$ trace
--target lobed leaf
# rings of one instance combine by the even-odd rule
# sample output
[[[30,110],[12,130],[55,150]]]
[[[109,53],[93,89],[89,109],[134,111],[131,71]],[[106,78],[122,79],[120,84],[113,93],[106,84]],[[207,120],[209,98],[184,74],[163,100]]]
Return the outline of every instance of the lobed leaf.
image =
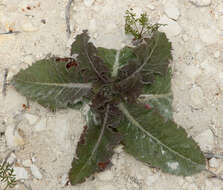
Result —
[[[86,30],[81,33],[82,34],[76,36],[75,40],[72,45],[71,50],[71,55],[77,55],[76,60],[77,58],[78,64],[78,69],[82,76],[84,81],[89,82],[100,81],[104,83],[109,82],[110,80],[110,73],[108,68],[104,63],[102,59],[98,56],[97,55],[97,48],[92,44],[94,43],[89,42],[90,36],[89,38],[88,34]]]
[[[36,101],[43,106],[54,110],[57,108],[66,108],[70,106],[73,106],[81,101],[89,92],[91,88],[92,84],[90,83],[83,83],[83,81],[76,70],[76,66],[68,67],[68,58],[51,58],[38,61],[31,66],[24,70],[20,70],[12,79],[12,84],[17,91],[29,99]]]
[[[147,163],[154,167],[159,167],[162,171],[177,175],[181,175],[186,176],[199,172],[205,169],[205,159],[200,149],[193,139],[188,137],[184,129],[179,127],[171,120],[165,120],[157,111],[153,110],[148,110],[141,105],[133,104],[129,105],[120,104],[119,107],[125,116],[125,119],[122,121],[118,130],[123,137],[122,143],[125,145],[125,150],[139,160]]]
[[[166,73],[163,73],[163,75],[157,75],[154,77],[154,81],[151,85],[147,86],[144,86],[143,93],[142,95],[141,93],[140,99],[142,102],[148,104],[148,107],[150,107],[150,109],[156,109],[164,118],[168,120],[170,119],[172,120],[173,119],[172,100],[173,99],[171,89],[171,73],[169,69]]]
[[[88,177],[96,172],[104,171],[107,167],[107,166],[111,165],[110,160],[113,154],[113,147],[120,143],[120,134],[115,133],[104,125],[97,121],[94,114],[90,111],[87,118],[87,124],[84,128],[84,130],[79,140],[76,152],[77,158],[73,158],[72,167],[69,173],[69,179],[72,185],[84,182],[86,179]]]
[[[117,74],[118,70],[124,66],[124,65],[128,64],[130,60],[132,60],[136,59],[136,57],[133,51],[133,48],[129,47],[125,47],[120,50],[111,49],[101,48],[103,47],[98,47],[97,50],[97,55],[101,58],[103,59],[104,63],[105,64],[109,67],[110,71],[114,74],[111,74],[115,76],[113,76],[114,78]]]
[[[139,66],[138,70],[135,71],[135,73],[140,72],[142,75],[143,79],[142,79],[144,84],[150,84],[153,82],[156,75],[163,75],[167,72],[170,60],[172,59],[172,55],[171,52],[172,48],[171,44],[164,33],[159,32],[155,32],[151,38],[145,38],[143,43],[134,49],[134,52],[137,57],[139,62]]]

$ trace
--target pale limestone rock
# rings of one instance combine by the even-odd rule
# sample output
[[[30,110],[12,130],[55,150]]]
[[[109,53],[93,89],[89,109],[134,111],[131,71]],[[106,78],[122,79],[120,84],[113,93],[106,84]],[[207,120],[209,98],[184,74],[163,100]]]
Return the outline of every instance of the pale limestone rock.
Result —
[[[186,176],[185,179],[188,183],[192,184],[193,182],[193,177],[191,176]]]
[[[101,172],[98,174],[98,178],[103,181],[107,181],[112,180],[114,176],[113,177],[113,173],[109,170],[105,170],[107,171]]]
[[[15,130],[13,126],[12,125],[8,125],[10,126],[7,126],[5,133],[7,146],[10,148],[11,148],[24,145],[25,143],[23,138],[19,135],[18,131],[13,131]]]
[[[166,24],[166,26],[161,26],[159,30],[166,33],[168,37],[176,36],[180,34],[182,30],[180,26],[179,26],[177,22],[173,21],[173,20],[168,18],[167,16],[163,16],[159,21],[160,24]]]
[[[34,177],[38,179],[42,179],[42,175],[39,170],[38,167],[33,164],[30,166],[30,168],[31,172]]]
[[[199,31],[200,39],[205,43],[209,45],[212,44],[217,43],[220,39],[219,35],[218,34],[215,29],[209,28],[200,28]]]
[[[36,161],[36,159],[33,155],[31,159],[34,164]]]
[[[155,8],[153,5],[147,4],[149,5],[145,6],[152,10],[156,9]]]
[[[212,2],[212,0],[189,0],[190,2],[196,6],[201,7],[210,6]]]
[[[220,160],[215,158],[211,158],[209,161],[209,163],[210,167],[215,168],[216,168],[216,169],[220,166],[221,162]]]
[[[158,180],[159,180],[160,176],[156,174],[154,175],[150,175],[146,177],[145,182],[148,186],[150,186]]]
[[[63,174],[65,175],[61,176],[60,184],[64,187],[67,183],[67,182],[69,179],[68,178],[68,174]]]
[[[85,6],[89,7],[92,6],[95,0],[84,0],[84,2]]]
[[[93,20],[90,20],[89,25],[89,31],[92,32],[96,32],[97,30],[96,20],[95,19],[91,19]]]
[[[37,131],[42,131],[46,129],[47,127],[47,119],[45,118],[43,118],[34,126],[34,130]]]
[[[221,92],[222,94],[223,92],[223,72],[222,72],[218,74],[218,80],[217,85]]]
[[[218,27],[222,30],[223,30],[223,15],[219,17],[217,23],[218,23]]]
[[[25,169],[26,168],[18,167],[14,167],[13,170],[14,168],[14,173],[16,176],[16,180],[28,179],[29,178],[28,173]]]
[[[219,58],[220,54],[220,51],[216,51],[214,54],[215,59],[216,58]]]
[[[212,189],[213,185],[211,181],[207,179],[205,181],[205,190],[209,190]]]
[[[221,2],[217,7],[217,11],[221,14],[223,14],[223,2]]]
[[[30,55],[28,55],[24,57],[24,63],[29,64],[27,65],[31,65],[33,62],[33,57]]]
[[[32,163],[30,159],[26,159],[28,160],[24,160],[22,163],[24,167],[31,167]]]
[[[204,97],[202,89],[199,87],[194,87],[190,90],[189,94],[190,92],[191,106],[196,108],[200,108],[204,102]]]
[[[24,116],[28,121],[30,125],[32,125],[36,123],[38,119],[38,116],[32,114],[26,113],[25,112]]]
[[[202,151],[209,152],[207,151],[212,151],[214,147],[214,136],[211,130],[209,129],[208,129],[204,131],[197,136],[196,135],[195,139],[198,143],[202,150]]]
[[[190,39],[189,38],[188,35],[184,34],[182,37],[185,43],[186,42]]]
[[[10,165],[14,163],[16,159],[16,155],[13,153],[11,153],[8,159],[7,160],[7,161]]]
[[[118,190],[111,184],[105,184],[107,185],[103,185],[97,188],[97,190]]]
[[[7,42],[11,41],[15,40],[15,35],[11,34],[13,35],[2,34],[4,35],[0,35],[0,44],[5,43],[9,43]]]
[[[119,153],[119,154],[124,151],[123,149],[123,145],[117,145],[119,146],[115,147],[114,151],[116,152],[114,153]]]
[[[165,12],[168,17],[172,19],[177,20],[180,15],[179,9],[178,9],[177,5],[172,2],[168,1],[165,5],[164,8]]]
[[[34,26],[33,25],[31,22],[26,22],[22,24],[22,30],[25,32],[34,32],[38,31],[38,28]]]
[[[187,186],[187,190],[199,190],[197,186],[194,184],[190,184]]]
[[[185,67],[185,75],[193,82],[194,82],[198,79],[202,72],[200,68],[198,66],[194,65],[189,65]]]
[[[216,75],[217,72],[218,74],[218,71],[216,67],[212,64],[211,64],[209,60],[206,60],[200,64],[200,68],[202,69],[205,74],[210,75]]]
[[[198,53],[203,47],[203,44],[200,42],[195,42],[194,45],[193,49],[194,53]]]

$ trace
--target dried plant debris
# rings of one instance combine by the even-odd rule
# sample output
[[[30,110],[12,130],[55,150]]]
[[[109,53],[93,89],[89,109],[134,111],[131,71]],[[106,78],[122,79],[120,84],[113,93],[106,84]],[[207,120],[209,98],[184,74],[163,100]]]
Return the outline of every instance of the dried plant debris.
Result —
[[[8,188],[13,188],[16,184],[16,180],[13,168],[6,162],[5,162],[1,165],[0,166],[0,182],[3,184],[5,184],[4,187],[5,185],[4,190],[6,190]]]
[[[72,167],[69,172],[69,180],[72,185],[84,182],[86,178],[97,172],[103,171],[111,165],[110,161],[113,154],[113,148],[120,143],[124,145],[126,152],[132,155],[137,159],[172,174],[186,176],[194,174],[205,169],[205,159],[200,149],[193,139],[188,137],[184,129],[178,126],[172,119],[172,113],[171,72],[169,65],[172,58],[171,52],[172,48],[171,44],[164,33],[160,32],[156,29],[150,30],[150,37],[142,37],[143,32],[136,33],[135,37],[140,38],[141,42],[134,46],[130,47],[127,46],[119,50],[96,47],[90,40],[87,30],[76,36],[71,48],[71,57],[77,58],[62,58],[54,57],[38,61],[31,66],[15,75],[11,81],[16,90],[31,100],[36,101],[43,106],[52,110],[63,108],[79,108],[83,104],[89,104],[90,108],[85,116],[86,122],[79,140],[76,152],[77,157],[73,158]],[[142,27],[147,25],[146,15],[142,15],[141,20],[135,20],[142,23]]]

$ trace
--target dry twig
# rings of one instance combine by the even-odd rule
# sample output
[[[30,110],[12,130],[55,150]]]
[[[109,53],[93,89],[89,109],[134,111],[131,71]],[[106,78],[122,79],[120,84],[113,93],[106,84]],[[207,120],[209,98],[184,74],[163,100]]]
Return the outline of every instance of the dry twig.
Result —
[[[2,92],[3,96],[6,96],[6,91],[8,83],[7,82],[8,70],[6,67],[3,80],[3,85]]]
[[[209,152],[208,153],[204,153],[205,157],[208,159],[215,158],[219,159],[223,159],[223,154],[216,154]]]
[[[21,32],[19,31],[10,31],[6,32],[0,33],[0,35],[4,35],[13,34],[17,34]]]
[[[68,38],[69,38],[71,34],[70,25],[70,8],[73,1],[74,0],[69,0],[66,6],[65,12],[65,16],[67,28],[66,32],[67,30],[67,34]]]

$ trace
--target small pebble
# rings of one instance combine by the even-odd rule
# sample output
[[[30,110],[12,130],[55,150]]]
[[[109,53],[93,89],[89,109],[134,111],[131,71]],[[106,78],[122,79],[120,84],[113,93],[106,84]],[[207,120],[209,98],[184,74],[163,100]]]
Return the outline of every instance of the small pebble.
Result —
[[[16,159],[16,155],[13,153],[11,153],[8,159],[7,160],[7,161],[10,165],[14,163]]]
[[[198,190],[198,187],[194,184],[190,184],[187,186],[187,190]]]
[[[31,172],[34,177],[38,179],[42,179],[42,175],[39,170],[38,167],[36,167],[33,163],[30,167]]]
[[[9,148],[11,148],[24,145],[25,144],[24,140],[19,134],[17,130],[15,131],[14,127],[10,125],[8,126],[7,127],[5,132],[6,142]]]
[[[84,2],[85,6],[89,7],[92,6],[95,0],[84,0]]]
[[[197,108],[199,108],[203,105],[204,101],[204,97],[202,89],[199,87],[193,87],[189,92],[191,101],[190,103],[192,107]]]
[[[32,23],[28,22],[27,22],[23,24],[22,27],[23,31],[26,32],[34,32],[39,30],[35,27],[34,27]]]
[[[115,147],[114,151],[116,152],[114,153],[120,153],[124,151],[123,149],[123,145],[118,145],[120,146]]]
[[[209,152],[207,151],[212,151],[214,147],[214,137],[212,131],[209,129],[208,129],[204,131],[197,136],[196,135],[195,139],[199,144],[202,150],[202,151]]]
[[[153,5],[147,4],[149,5],[145,6],[152,10],[156,9],[155,8]]]
[[[107,170],[98,174],[98,178],[103,181],[107,181],[112,180],[114,176],[113,177],[113,173],[109,170]]]
[[[218,12],[221,14],[223,14],[223,2],[219,2],[221,3],[216,7]]]
[[[223,92],[223,72],[220,72],[218,75],[218,87],[220,90],[222,94]]]
[[[68,178],[68,174],[64,174],[61,178],[60,184],[63,186],[65,186],[67,184]]]
[[[217,169],[221,163],[221,161],[220,160],[215,158],[211,158],[209,161],[209,163],[210,167],[215,168]]]
[[[211,0],[189,0],[192,4],[198,7],[201,7],[210,6],[212,2]]]
[[[26,172],[25,168],[19,167],[14,167],[13,170],[14,168],[14,173],[16,176],[16,180],[28,179],[29,176],[28,175],[27,170]]]
[[[198,30],[200,35],[200,39],[205,43],[209,45],[212,44],[217,43],[220,39],[215,29],[207,28],[201,28],[199,29]]]
[[[36,162],[36,159],[33,155],[31,159],[33,163]]]
[[[24,57],[24,63],[29,64],[27,65],[31,65],[33,61],[33,57],[30,55],[28,55]]]
[[[91,19],[93,20],[90,20],[89,25],[89,31],[94,32],[98,31],[97,30],[96,20],[95,19]]]
[[[204,71],[202,72],[208,75],[216,75],[214,74],[218,73],[218,69],[216,68],[214,64],[213,65],[210,61],[206,60],[200,64],[200,68]]]
[[[47,125],[47,119],[45,118],[43,118],[34,126],[34,130],[37,131],[42,131],[46,129]]]
[[[22,163],[24,167],[31,167],[32,163],[31,160],[27,159],[28,160],[24,160]]]
[[[189,40],[189,39],[188,35],[184,34],[182,37],[184,41],[185,42]]]
[[[220,56],[220,51],[216,51],[214,54],[214,57],[217,58]]]
[[[180,14],[178,7],[173,3],[168,1],[166,5],[165,3],[165,9],[164,9],[167,16],[172,19],[177,20]]]
[[[163,18],[162,16],[159,22],[161,24],[166,24],[165,26],[161,26],[160,28],[160,32],[161,31],[166,33],[168,37],[175,36],[179,35],[180,34],[182,30],[178,23],[174,21],[173,20],[168,18],[167,16],[163,16]]]
[[[150,186],[157,181],[160,177],[161,176],[154,174],[156,175],[150,175],[146,177],[145,182],[148,186]]]
[[[187,77],[189,79],[194,83],[199,77],[202,73],[201,69],[195,65],[189,65],[185,67],[185,74]]]
[[[96,189],[99,190],[118,190],[111,184],[108,184],[100,186]]]
[[[32,114],[26,113],[25,112],[24,116],[28,121],[30,125],[32,125],[37,122],[38,118],[39,117]]]
[[[218,18],[217,23],[218,21],[218,26],[222,31],[223,29],[223,15],[222,15]]]

